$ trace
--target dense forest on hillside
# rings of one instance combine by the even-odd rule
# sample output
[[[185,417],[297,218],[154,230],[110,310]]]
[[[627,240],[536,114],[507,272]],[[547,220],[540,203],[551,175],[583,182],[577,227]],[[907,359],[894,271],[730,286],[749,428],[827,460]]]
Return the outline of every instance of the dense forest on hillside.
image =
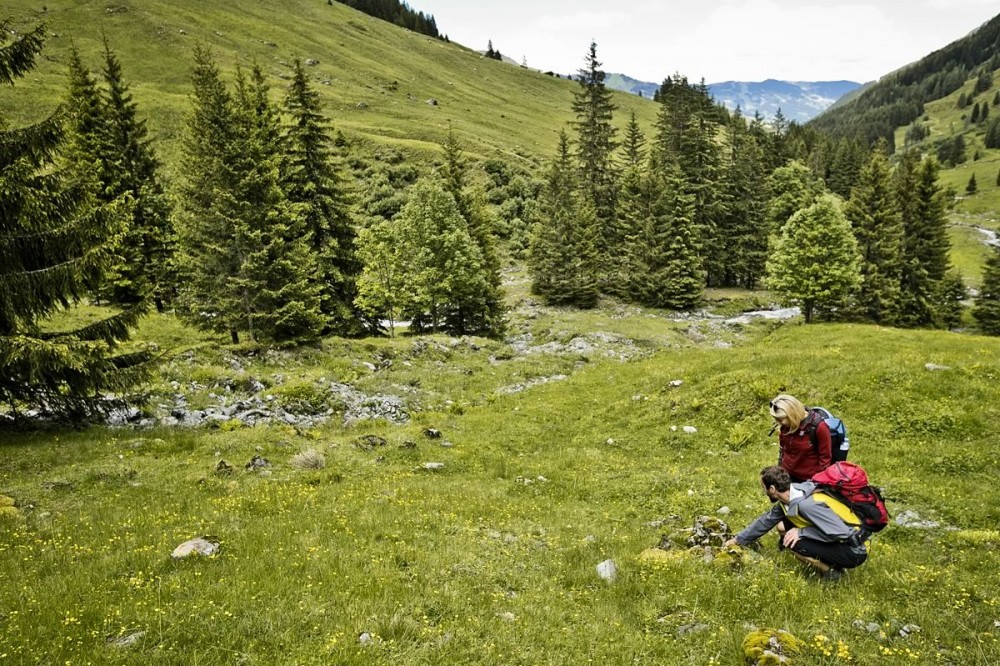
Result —
[[[897,71],[885,76],[847,104],[830,109],[808,124],[834,138],[860,139],[870,146],[880,139],[888,140],[890,149],[895,149],[893,135],[895,128],[911,123],[922,115],[927,102],[943,97],[957,90],[972,76],[990,74],[1000,67],[1000,16],[997,16],[965,37]]]
[[[436,37],[440,36],[434,17],[413,9],[405,2],[397,0],[336,0],[354,9],[418,33]]]

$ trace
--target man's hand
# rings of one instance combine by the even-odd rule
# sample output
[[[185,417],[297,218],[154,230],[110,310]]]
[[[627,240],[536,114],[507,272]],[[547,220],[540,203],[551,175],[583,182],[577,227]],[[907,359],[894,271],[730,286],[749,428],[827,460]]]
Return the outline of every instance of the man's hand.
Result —
[[[729,539],[722,545],[727,548],[734,546],[738,546],[739,545],[735,537]]]
[[[786,532],[783,539],[783,543],[786,548],[793,549],[800,539],[800,532],[799,528],[792,528]]]

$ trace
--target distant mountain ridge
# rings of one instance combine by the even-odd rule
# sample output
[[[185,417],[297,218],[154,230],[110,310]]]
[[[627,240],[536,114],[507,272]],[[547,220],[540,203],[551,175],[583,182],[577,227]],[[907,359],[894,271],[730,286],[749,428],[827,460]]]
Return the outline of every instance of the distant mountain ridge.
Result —
[[[731,110],[739,106],[745,115],[751,116],[758,111],[767,119],[772,119],[779,108],[786,119],[803,123],[817,116],[831,106],[841,97],[861,87],[860,83],[845,80],[813,82],[794,82],[769,79],[759,82],[746,82],[730,81],[708,84],[709,91],[717,101]],[[605,84],[611,88],[651,98],[660,84],[641,81],[623,74],[608,73]]]

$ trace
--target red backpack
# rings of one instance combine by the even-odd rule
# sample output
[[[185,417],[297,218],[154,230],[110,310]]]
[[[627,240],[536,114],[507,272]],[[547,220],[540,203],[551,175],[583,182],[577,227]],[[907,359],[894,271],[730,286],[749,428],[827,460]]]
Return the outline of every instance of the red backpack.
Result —
[[[870,485],[865,470],[858,465],[844,461],[835,463],[826,469],[814,475],[811,479],[820,489],[841,499],[861,521],[864,528],[871,533],[883,530],[888,523],[889,517],[881,491],[878,487]]]

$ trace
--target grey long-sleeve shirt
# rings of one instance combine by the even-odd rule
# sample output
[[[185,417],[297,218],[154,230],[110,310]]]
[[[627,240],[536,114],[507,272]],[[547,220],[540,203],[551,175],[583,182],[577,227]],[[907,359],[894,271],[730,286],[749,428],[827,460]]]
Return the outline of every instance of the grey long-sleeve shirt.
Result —
[[[800,528],[800,537],[826,542],[838,542],[845,541],[859,531],[856,527],[849,525],[826,504],[816,501],[812,496],[817,487],[815,483],[809,481],[791,484],[791,496],[786,511],[778,501],[767,511],[735,536],[737,543],[744,546],[754,542],[776,526],[786,515],[800,517],[810,524],[806,527]]]

